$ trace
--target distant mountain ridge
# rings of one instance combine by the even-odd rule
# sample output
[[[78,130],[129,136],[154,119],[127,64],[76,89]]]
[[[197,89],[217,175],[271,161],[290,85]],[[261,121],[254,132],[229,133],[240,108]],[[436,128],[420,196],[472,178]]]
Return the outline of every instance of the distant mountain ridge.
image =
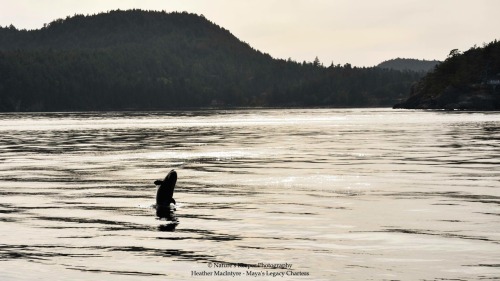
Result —
[[[377,67],[382,68],[403,71],[428,72],[434,69],[442,61],[434,60],[423,60],[403,58],[397,58],[395,59],[387,60],[377,65]]]
[[[86,16],[80,15],[56,20],[38,30],[18,30],[13,26],[0,28],[0,111],[137,110],[158,110],[189,107],[226,106],[386,106],[391,105],[409,90],[411,84],[419,79],[423,74],[375,68],[355,68],[348,64],[325,67],[317,61],[300,63],[290,60],[275,59],[241,41],[227,30],[196,14],[134,10],[118,11]]]

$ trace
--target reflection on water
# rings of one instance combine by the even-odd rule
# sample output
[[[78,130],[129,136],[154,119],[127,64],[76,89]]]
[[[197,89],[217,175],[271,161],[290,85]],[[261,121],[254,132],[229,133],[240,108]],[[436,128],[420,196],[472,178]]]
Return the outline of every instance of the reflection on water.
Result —
[[[147,276],[148,280],[192,280],[192,271],[214,272],[213,264],[236,265],[232,270],[247,274],[247,270],[286,273],[288,269],[261,265],[292,263],[290,280],[492,280],[500,276],[500,191],[500,113],[399,111],[380,109],[316,109],[311,110],[235,110],[231,111],[72,113],[0,114],[0,280],[97,280],[136,280]],[[156,187],[151,182],[175,168],[179,175],[175,194],[177,209],[168,210],[165,220],[157,220],[154,206]],[[233,279],[229,276],[204,276],[204,280]],[[277,280],[269,274],[258,280]]]

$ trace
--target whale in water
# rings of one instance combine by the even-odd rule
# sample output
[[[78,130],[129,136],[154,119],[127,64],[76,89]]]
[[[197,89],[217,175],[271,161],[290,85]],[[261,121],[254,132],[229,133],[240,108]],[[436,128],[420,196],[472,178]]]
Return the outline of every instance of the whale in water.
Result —
[[[173,197],[174,189],[176,184],[177,178],[177,174],[175,170],[171,170],[166,176],[163,180],[157,180],[153,183],[156,185],[159,185],[156,196],[156,215],[160,218],[166,218],[167,220],[172,217],[172,212],[176,209],[169,204],[173,203],[175,206],[176,202]]]

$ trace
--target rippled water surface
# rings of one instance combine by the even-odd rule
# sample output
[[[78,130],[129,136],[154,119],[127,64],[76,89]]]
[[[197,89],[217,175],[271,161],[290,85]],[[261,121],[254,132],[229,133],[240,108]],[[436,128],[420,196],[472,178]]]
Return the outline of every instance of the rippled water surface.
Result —
[[[0,280],[233,280],[231,276],[215,274],[241,274],[239,279],[258,280],[483,280],[500,279],[500,113],[399,111],[384,109],[315,109],[311,110],[250,110],[132,113],[84,113],[0,114]],[[178,225],[155,218],[155,179],[163,178],[170,169],[176,169],[179,177],[175,193]]]

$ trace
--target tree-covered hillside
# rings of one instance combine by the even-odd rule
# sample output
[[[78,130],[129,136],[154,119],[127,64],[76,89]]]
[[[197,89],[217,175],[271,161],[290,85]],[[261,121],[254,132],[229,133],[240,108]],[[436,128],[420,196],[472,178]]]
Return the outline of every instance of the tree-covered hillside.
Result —
[[[394,106],[398,108],[445,109],[488,110],[500,110],[500,43],[496,40],[481,47],[474,47],[462,53],[456,49],[451,51],[447,59],[424,77],[412,87],[411,96],[403,103]]]
[[[422,60],[414,59],[400,58],[389,60],[380,63],[377,67],[381,68],[405,71],[428,72],[434,69],[440,62],[436,60]]]
[[[391,105],[408,91],[412,83],[421,77],[420,73],[373,68],[354,68],[349,65],[324,67],[318,60],[303,63],[274,59],[270,56],[254,49],[239,40],[229,32],[201,16],[185,13],[174,13],[131,10],[112,12],[88,16],[78,15],[55,21],[38,30],[19,30],[12,26],[0,29],[0,111],[52,111],[85,110],[164,109],[218,105],[235,106],[384,106]]]

